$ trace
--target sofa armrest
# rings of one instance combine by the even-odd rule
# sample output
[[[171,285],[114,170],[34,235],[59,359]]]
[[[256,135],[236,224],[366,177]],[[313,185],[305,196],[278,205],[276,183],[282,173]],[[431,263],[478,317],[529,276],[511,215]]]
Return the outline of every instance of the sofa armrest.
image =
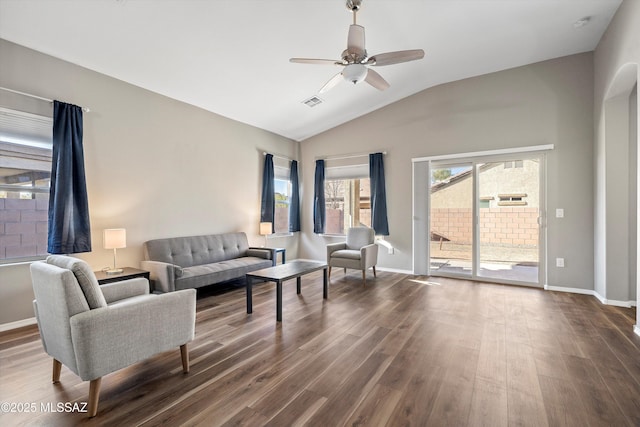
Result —
[[[249,247],[247,251],[247,256],[259,257],[265,259],[272,260],[272,265],[276,266],[277,258],[276,251],[274,248],[260,247]]]
[[[109,304],[119,300],[136,296],[148,294],[149,292],[149,281],[145,278],[138,277],[140,278],[135,278],[107,284],[99,286],[106,300],[107,304]]]
[[[141,261],[141,268],[150,272],[150,279],[154,281],[154,290],[165,293],[175,291],[175,280],[176,276],[180,276],[182,273],[182,268],[176,265],[162,262],[145,260],[146,261]]]
[[[377,262],[378,252],[378,245],[374,243],[369,245],[368,245],[361,248],[361,256],[362,266],[364,270],[370,267],[375,266]]]
[[[338,250],[341,250],[346,249],[346,242],[338,242],[340,243],[335,243],[327,244],[326,248],[327,250],[327,262],[328,264],[332,253]]]
[[[196,294],[195,288],[159,295],[148,295],[140,297],[128,304],[122,304],[90,310],[71,317],[70,321],[72,341],[77,362],[78,374],[85,381],[95,379],[114,371],[125,367],[154,355],[181,346],[194,338]]]

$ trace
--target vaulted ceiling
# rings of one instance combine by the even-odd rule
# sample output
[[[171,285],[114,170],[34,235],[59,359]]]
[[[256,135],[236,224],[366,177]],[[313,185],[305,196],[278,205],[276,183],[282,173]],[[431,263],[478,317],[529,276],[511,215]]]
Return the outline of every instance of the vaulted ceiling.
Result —
[[[341,0],[0,0],[0,37],[16,43],[224,116],[297,140],[302,140],[435,85],[594,49],[622,0],[364,0],[356,21],[366,29],[366,47],[369,54],[408,49],[422,49],[427,53],[423,60],[375,68],[392,86],[383,92],[363,83],[355,85],[343,82],[328,92],[318,95],[318,90],[341,69],[334,65],[306,65],[289,63],[291,57],[339,59],[347,43],[347,32],[353,16]],[[317,95],[323,102],[313,107],[306,106],[303,101]],[[576,24],[584,18],[588,18],[587,25]]]

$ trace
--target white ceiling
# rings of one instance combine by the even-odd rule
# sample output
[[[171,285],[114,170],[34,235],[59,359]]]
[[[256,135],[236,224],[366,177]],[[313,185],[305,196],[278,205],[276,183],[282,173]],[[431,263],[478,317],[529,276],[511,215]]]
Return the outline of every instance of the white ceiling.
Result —
[[[622,0],[364,0],[356,19],[366,30],[366,47],[370,55],[394,50],[425,49],[424,60],[375,68],[392,86],[382,93],[364,83],[354,86],[344,82],[321,96],[323,103],[312,108],[301,103],[316,93],[340,68],[336,66],[292,64],[289,57],[338,58],[345,48],[348,29],[353,17],[342,0],[0,0],[0,37],[167,96],[295,140],[302,140],[425,89],[443,83],[594,49]],[[588,25],[575,29],[573,23],[586,16],[592,17]]]

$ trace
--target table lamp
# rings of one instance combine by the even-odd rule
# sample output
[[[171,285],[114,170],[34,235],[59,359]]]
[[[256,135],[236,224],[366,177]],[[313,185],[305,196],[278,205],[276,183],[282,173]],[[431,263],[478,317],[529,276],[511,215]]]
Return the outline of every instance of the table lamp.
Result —
[[[117,268],[116,261],[116,250],[119,248],[126,248],[126,229],[119,228],[121,229],[107,229],[103,230],[103,245],[105,249],[113,249],[113,268],[106,271],[107,274],[117,274],[123,272],[123,268]]]
[[[272,222],[261,222],[260,225],[259,230],[259,234],[265,236],[265,247],[267,244],[267,236],[273,234],[273,227]]]

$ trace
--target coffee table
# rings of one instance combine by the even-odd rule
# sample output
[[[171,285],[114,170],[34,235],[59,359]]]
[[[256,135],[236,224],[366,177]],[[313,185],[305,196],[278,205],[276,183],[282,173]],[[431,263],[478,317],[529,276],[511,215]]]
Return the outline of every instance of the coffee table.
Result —
[[[298,261],[296,260],[289,263],[254,271],[246,274],[246,295],[247,313],[252,313],[252,284],[253,280],[271,281],[276,282],[276,321],[282,322],[282,282],[295,278],[297,281],[297,294],[301,294],[301,276],[323,269],[323,298],[327,299],[328,295],[327,264],[322,262],[308,261]]]

